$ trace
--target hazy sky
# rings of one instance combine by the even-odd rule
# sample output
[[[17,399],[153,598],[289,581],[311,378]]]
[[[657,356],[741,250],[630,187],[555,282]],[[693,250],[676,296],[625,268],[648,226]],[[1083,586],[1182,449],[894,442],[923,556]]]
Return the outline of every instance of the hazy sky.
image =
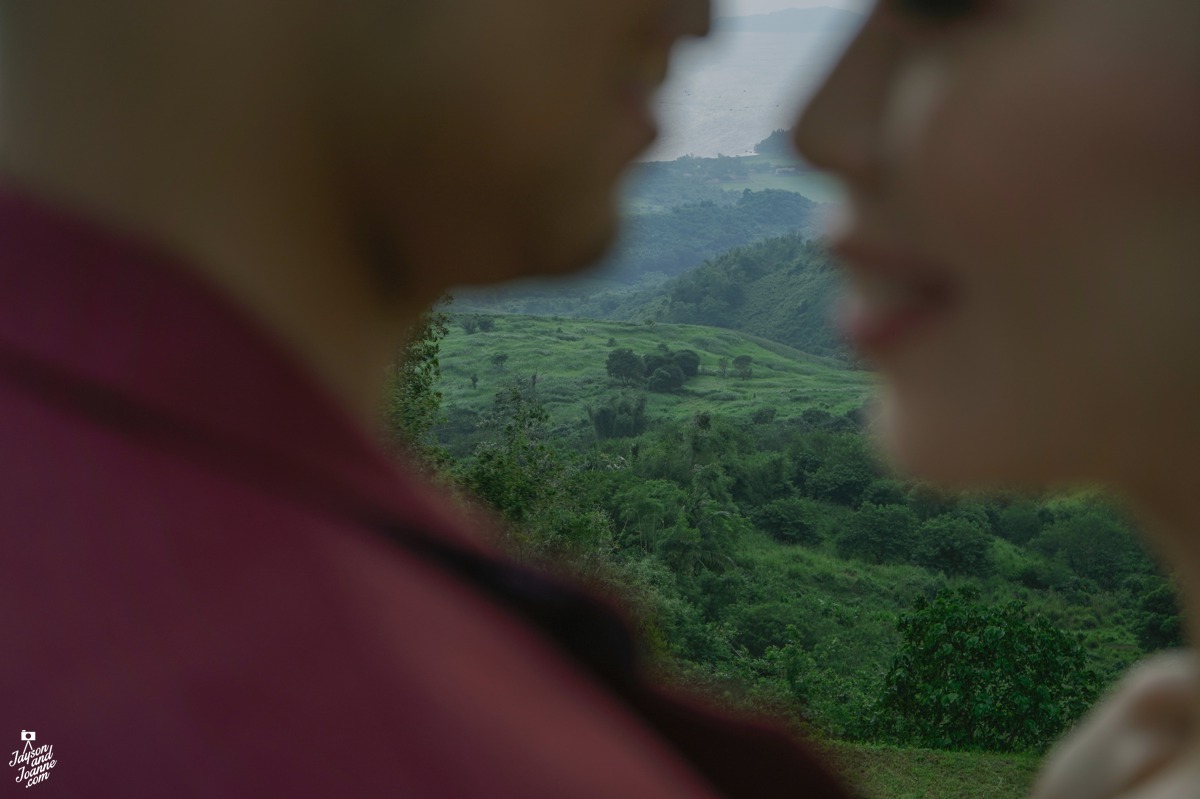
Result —
[[[714,0],[714,11],[716,16],[740,16],[771,12],[791,8],[800,8],[826,6],[862,11],[868,7],[870,0]]]

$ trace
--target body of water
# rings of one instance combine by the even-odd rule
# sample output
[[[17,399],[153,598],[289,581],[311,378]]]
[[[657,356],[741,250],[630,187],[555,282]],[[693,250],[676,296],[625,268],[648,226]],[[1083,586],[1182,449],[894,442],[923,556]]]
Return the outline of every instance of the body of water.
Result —
[[[642,160],[670,160],[689,154],[703,157],[746,154],[775,129],[790,127],[803,101],[812,93],[854,32],[848,28],[844,33],[752,32],[719,32],[702,41],[685,43],[677,49],[670,78],[655,102],[661,129],[659,139]]]

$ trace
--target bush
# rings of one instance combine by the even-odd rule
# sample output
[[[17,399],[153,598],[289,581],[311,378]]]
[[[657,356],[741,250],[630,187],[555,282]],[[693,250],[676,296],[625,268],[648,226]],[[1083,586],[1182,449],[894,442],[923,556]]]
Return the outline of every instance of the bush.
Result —
[[[805,494],[814,498],[854,507],[863,502],[865,490],[879,477],[879,467],[869,446],[861,435],[850,433],[813,433],[803,437],[790,451],[796,466],[797,483]]]
[[[685,377],[696,377],[699,371],[700,359],[698,354],[691,350],[681,350],[671,353],[671,359],[682,371]]]
[[[905,504],[907,490],[904,484],[896,480],[888,478],[880,478],[872,481],[862,493],[862,502],[868,502],[878,505]]]
[[[859,511],[851,517],[837,541],[837,551],[842,557],[858,559],[873,563],[896,563],[906,561],[910,556],[911,547],[918,520],[915,514],[904,505],[887,505],[881,506],[865,503]]]
[[[1169,582],[1160,578],[1154,577],[1147,580],[1148,585],[1138,604],[1138,619],[1136,632],[1139,644],[1148,652],[1160,649],[1183,646],[1183,625],[1175,594]]]
[[[1154,568],[1147,555],[1129,529],[1111,512],[1099,507],[1089,507],[1080,512],[1068,515],[1050,524],[1031,542],[1031,546],[1038,551],[1061,560],[1077,575],[1092,581],[1105,590],[1114,590],[1129,576],[1152,573]]]
[[[755,526],[783,543],[812,545],[820,542],[819,523],[824,514],[823,510],[817,503],[801,498],[783,498],[771,502],[757,509],[751,516]]]
[[[943,515],[925,522],[919,527],[914,555],[918,565],[952,575],[986,576],[992,569],[990,553],[992,537],[973,522],[955,515]]]
[[[609,397],[605,404],[597,408],[588,407],[587,412],[598,440],[633,437],[644,432],[647,426],[646,409],[646,400],[644,396],[638,396],[635,400],[627,396]]]
[[[1004,751],[1041,751],[1052,742],[1095,701],[1100,682],[1087,666],[1083,648],[1040,616],[1032,616],[1019,601],[995,607],[980,604],[975,593],[962,590],[954,593],[940,593],[932,603],[919,599],[912,611],[897,620],[903,642],[886,678],[877,723],[880,733],[901,745],[935,748]]]
[[[1044,523],[1036,503],[1025,500],[1011,503],[1000,511],[997,526],[997,533],[1007,540],[1019,545],[1025,545],[1041,533]]]
[[[630,348],[614,349],[608,355],[606,361],[606,370],[608,375],[614,379],[627,384],[637,383],[641,380],[643,367],[642,360]]]
[[[647,383],[647,388],[652,391],[659,392],[668,392],[682,387],[684,380],[684,375],[680,367],[672,363],[663,367],[657,368],[650,377]]]
[[[751,415],[751,421],[755,424],[768,424],[775,419],[777,412],[775,408],[769,407],[765,407],[754,410]]]

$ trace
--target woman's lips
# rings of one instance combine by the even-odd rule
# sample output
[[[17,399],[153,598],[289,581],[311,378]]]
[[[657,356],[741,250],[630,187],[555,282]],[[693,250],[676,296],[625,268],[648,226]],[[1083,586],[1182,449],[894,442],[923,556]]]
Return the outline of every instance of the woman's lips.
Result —
[[[833,246],[833,252],[843,263],[850,275],[850,285],[838,313],[838,328],[863,355],[877,359],[890,353],[935,322],[945,317],[953,307],[955,295],[954,286],[944,270],[930,262],[889,251],[868,249],[848,242]]]

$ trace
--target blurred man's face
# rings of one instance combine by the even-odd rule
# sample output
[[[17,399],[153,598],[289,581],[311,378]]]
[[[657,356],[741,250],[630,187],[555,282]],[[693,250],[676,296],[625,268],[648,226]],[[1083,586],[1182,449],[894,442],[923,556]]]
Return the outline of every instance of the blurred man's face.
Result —
[[[329,15],[339,30],[328,57],[330,139],[345,160],[354,205],[373,234],[395,248],[402,268],[448,285],[565,272],[587,264],[601,254],[615,235],[615,188],[623,169],[655,138],[650,96],[665,77],[669,48],[680,36],[703,34],[709,21],[707,0],[442,0],[416,11],[408,4],[364,2]]]

